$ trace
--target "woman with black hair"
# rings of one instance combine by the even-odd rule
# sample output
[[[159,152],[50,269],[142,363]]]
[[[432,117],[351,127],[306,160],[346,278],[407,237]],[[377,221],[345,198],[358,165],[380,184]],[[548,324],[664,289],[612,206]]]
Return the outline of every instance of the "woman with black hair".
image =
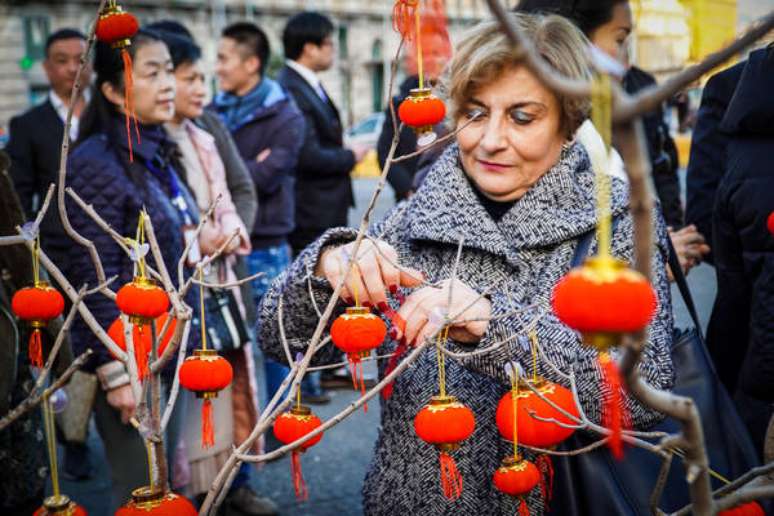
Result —
[[[635,29],[629,0],[521,0],[515,10],[531,13],[545,13],[556,14],[570,19],[587,37],[596,48],[627,69],[621,81],[623,87],[630,95],[656,84],[655,77],[631,64],[629,60],[629,37]],[[670,237],[675,248],[684,272],[699,264],[710,251],[703,236],[693,224],[684,227],[684,213],[677,174],[678,158],[676,146],[664,121],[663,111],[661,107],[642,116],[651,164],[653,181],[662,213],[670,229]],[[579,133],[578,137],[586,145],[586,139]]]
[[[138,136],[133,123],[128,135],[125,123],[125,89],[123,64],[119,53],[106,44],[97,43],[94,64],[96,75],[94,95],[81,122],[79,142],[69,158],[67,184],[114,229],[123,235],[135,236],[140,210],[144,208],[151,218],[167,269],[174,272],[185,248],[184,237],[198,221],[198,208],[184,182],[185,172],[176,158],[176,148],[162,126],[174,116],[175,83],[170,56],[166,46],[155,33],[140,30],[128,48],[133,60],[131,95]],[[78,318],[72,328],[73,352],[80,354],[90,347],[94,353],[86,368],[97,373],[101,386],[96,397],[94,412],[97,428],[103,440],[113,482],[112,503],[114,509],[128,499],[133,489],[149,483],[144,444],[138,432],[128,424],[137,406],[124,365],[116,360]],[[67,202],[70,219],[75,230],[95,244],[107,277],[118,276],[115,286],[132,280],[134,266],[130,259],[111,238],[73,202]],[[98,282],[89,255],[79,246],[71,245],[65,272],[74,285],[94,285]],[[105,329],[120,315],[114,300],[95,294],[84,301],[99,322]],[[179,399],[167,430],[166,443],[176,443],[186,406]],[[162,376],[164,386],[170,386],[175,364],[169,364]],[[197,289],[192,289],[185,301],[191,306],[197,306]],[[198,344],[198,332],[193,328],[187,346],[192,347]],[[173,447],[167,446],[167,461],[171,464]],[[132,138],[133,160],[129,156],[128,138]],[[149,254],[147,258],[152,267],[155,262]]]

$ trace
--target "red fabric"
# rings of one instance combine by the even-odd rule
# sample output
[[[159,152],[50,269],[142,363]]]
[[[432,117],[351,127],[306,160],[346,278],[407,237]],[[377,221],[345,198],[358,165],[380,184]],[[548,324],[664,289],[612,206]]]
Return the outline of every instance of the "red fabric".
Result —
[[[28,355],[30,362],[33,367],[40,368],[44,367],[43,366],[42,343],[41,330],[35,327],[30,335],[28,343]]]
[[[502,466],[496,470],[493,476],[493,482],[496,488],[500,491],[511,496],[520,496],[525,495],[531,491],[540,481],[541,474],[535,464],[526,460],[522,460],[520,464],[524,468],[520,470],[506,465]]]
[[[519,516],[530,516],[530,512],[526,500],[522,499],[521,498],[519,505],[518,512]]]
[[[383,342],[387,332],[386,326],[381,318],[371,313],[365,314],[344,314],[340,316],[333,322],[330,332],[331,338],[335,346],[347,354],[353,354],[366,352],[376,348]]]
[[[137,33],[139,26],[137,19],[131,14],[127,12],[115,12],[100,17],[98,21],[95,33],[97,38],[103,42],[111,44],[122,40],[131,38]]]
[[[544,454],[538,457],[536,461],[536,465],[541,474],[540,482],[541,494],[544,501],[544,504],[547,511],[549,510],[549,504],[551,500],[553,491],[554,468],[551,459],[548,455]]]
[[[125,48],[121,50],[121,54],[124,64],[124,90],[125,96],[124,100],[125,118],[129,158],[130,162],[133,162],[133,150],[130,126],[130,118],[134,121],[135,131],[137,139],[140,144],[140,136],[137,119],[135,113],[132,99],[133,77],[133,64],[131,56]]]
[[[614,457],[620,461],[623,457],[623,448],[622,433],[625,419],[622,394],[622,384],[619,372],[616,363],[605,353],[601,353],[598,361],[602,372],[603,382],[609,395],[604,402],[602,413],[602,424],[611,431],[609,438],[608,445]]]
[[[302,472],[300,460],[300,454],[297,450],[293,450],[291,457],[291,472],[296,498],[301,501],[306,501],[308,498],[308,491]]]
[[[213,413],[212,404],[210,399],[205,399],[203,402],[201,415],[202,425],[202,441],[201,439],[202,448],[211,448],[214,444],[214,434]]]
[[[455,460],[445,452],[441,452],[439,456],[441,476],[441,483],[443,492],[445,497],[450,500],[456,500],[461,496],[463,485],[463,479],[456,466]]]
[[[115,516],[168,516],[172,515],[177,516],[193,516],[197,515],[197,510],[185,497],[169,492],[159,502],[136,504],[132,499],[115,512]]]
[[[718,516],[766,516],[761,506],[756,502],[749,502],[727,510],[718,512]]]
[[[189,390],[195,392],[216,392],[221,390],[231,383],[233,376],[233,370],[229,362],[222,357],[218,356],[210,357],[200,357],[195,355],[187,358],[180,367],[179,375],[180,385]]]
[[[411,40],[414,36],[415,11],[418,7],[420,0],[396,0],[393,7],[393,27],[404,39]]]
[[[396,368],[400,360],[407,350],[406,342],[401,340],[389,360],[384,375],[387,376]],[[383,388],[381,392],[382,398],[386,400],[390,398],[392,394],[394,385],[394,381],[392,381]]]
[[[117,292],[116,299],[116,305],[125,315],[141,317],[147,319],[154,319],[167,312],[169,308],[169,299],[164,289],[157,285],[153,284],[143,284],[133,281],[126,284]]]
[[[46,285],[39,285],[37,286],[23,288],[17,291],[12,298],[12,311],[21,319],[27,321],[47,321],[55,318],[61,315],[64,310],[64,299],[60,293],[53,287]]]
[[[417,98],[407,97],[400,105],[398,111],[398,116],[402,122],[411,127],[417,127],[432,126],[441,122],[444,118],[446,113],[446,109],[443,101],[431,94],[430,96]]]
[[[767,219],[767,227],[769,231],[773,236],[774,234],[774,211],[772,211],[769,215]]]
[[[322,424],[320,419],[316,415],[312,414],[306,416],[293,414],[290,410],[280,415],[275,421],[273,428],[274,436],[285,445],[293,442],[316,429]],[[302,443],[300,447],[303,450],[315,445],[323,438],[322,432]]]
[[[148,360],[148,356],[152,348],[152,334],[151,330],[140,325],[133,325],[133,343],[135,354],[135,360],[137,364],[140,379],[147,377],[148,372],[147,368]],[[124,334],[123,323],[119,316],[110,326],[107,332],[109,337],[117,344],[120,349],[126,351],[127,346]],[[164,334],[161,338],[158,345],[158,354],[162,355],[174,334],[176,326],[176,319],[173,318]],[[156,327],[158,331],[162,330],[169,314],[165,313],[155,319]]]
[[[422,440],[431,444],[448,444],[461,442],[469,437],[475,429],[475,419],[473,413],[468,407],[459,405],[451,405],[441,410],[439,405],[426,405],[416,416],[414,422],[415,431]]]

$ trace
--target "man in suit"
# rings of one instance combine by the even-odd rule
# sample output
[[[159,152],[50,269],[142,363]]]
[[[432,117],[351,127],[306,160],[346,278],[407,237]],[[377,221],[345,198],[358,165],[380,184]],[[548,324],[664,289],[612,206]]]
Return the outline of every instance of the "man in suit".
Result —
[[[46,101],[11,120],[9,129],[10,137],[6,149],[12,161],[11,175],[27,219],[32,220],[40,207],[50,184],[57,181],[61,145],[65,122],[80,60],[86,49],[86,37],[75,29],[62,29],[49,36],[46,42],[43,66],[51,87]],[[65,253],[68,243],[55,206],[51,206],[41,224],[40,233],[42,247],[56,264]],[[70,129],[70,141],[77,138],[79,119],[88,101],[88,87],[91,70],[87,64],[81,76],[82,92],[75,101]]]
[[[290,18],[282,34],[286,63],[277,78],[292,96],[303,113],[306,123],[306,129],[296,172],[296,227],[289,239],[295,255],[329,228],[347,225],[348,208],[353,205],[354,201],[349,173],[365,153],[365,149],[348,149],[343,147],[342,126],[338,110],[323,87],[317,74],[330,68],[334,61],[333,25],[330,19],[316,12],[302,12]]]

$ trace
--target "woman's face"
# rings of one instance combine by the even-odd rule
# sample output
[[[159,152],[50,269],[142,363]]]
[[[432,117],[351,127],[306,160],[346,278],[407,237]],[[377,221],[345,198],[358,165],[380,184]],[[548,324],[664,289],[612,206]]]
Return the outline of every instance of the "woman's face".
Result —
[[[141,124],[156,125],[171,121],[175,112],[175,78],[173,74],[171,58],[166,46],[161,42],[154,41],[145,43],[137,49],[133,59],[133,86],[131,90],[133,112]],[[122,93],[112,90],[107,97],[124,112]]]
[[[461,111],[460,118],[456,122],[458,127],[466,123],[478,112],[478,117],[457,135],[463,167],[468,176],[485,196],[496,201],[511,201],[519,198],[558,161],[565,139],[561,126],[561,108],[557,98],[538,81],[526,68],[520,66],[507,69],[495,80],[474,91]]]
[[[603,51],[626,66],[628,66],[628,54],[627,50],[628,42],[628,38],[632,31],[633,27],[633,22],[631,10],[628,1],[618,3],[613,6],[612,19],[608,22],[593,30],[589,35],[591,42]]]
[[[200,61],[192,63],[182,63],[175,69],[174,73],[176,85],[175,100],[175,120],[179,122],[185,119],[192,119],[200,116],[203,112],[206,93],[204,74],[200,65]]]

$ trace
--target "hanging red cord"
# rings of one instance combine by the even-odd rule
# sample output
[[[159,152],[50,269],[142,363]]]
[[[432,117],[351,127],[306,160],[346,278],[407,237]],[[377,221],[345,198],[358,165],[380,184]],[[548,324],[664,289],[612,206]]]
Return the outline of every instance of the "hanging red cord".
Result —
[[[418,6],[419,6],[419,0],[396,0],[393,7],[393,28],[400,34],[403,39],[410,40],[413,38],[412,27]]]

